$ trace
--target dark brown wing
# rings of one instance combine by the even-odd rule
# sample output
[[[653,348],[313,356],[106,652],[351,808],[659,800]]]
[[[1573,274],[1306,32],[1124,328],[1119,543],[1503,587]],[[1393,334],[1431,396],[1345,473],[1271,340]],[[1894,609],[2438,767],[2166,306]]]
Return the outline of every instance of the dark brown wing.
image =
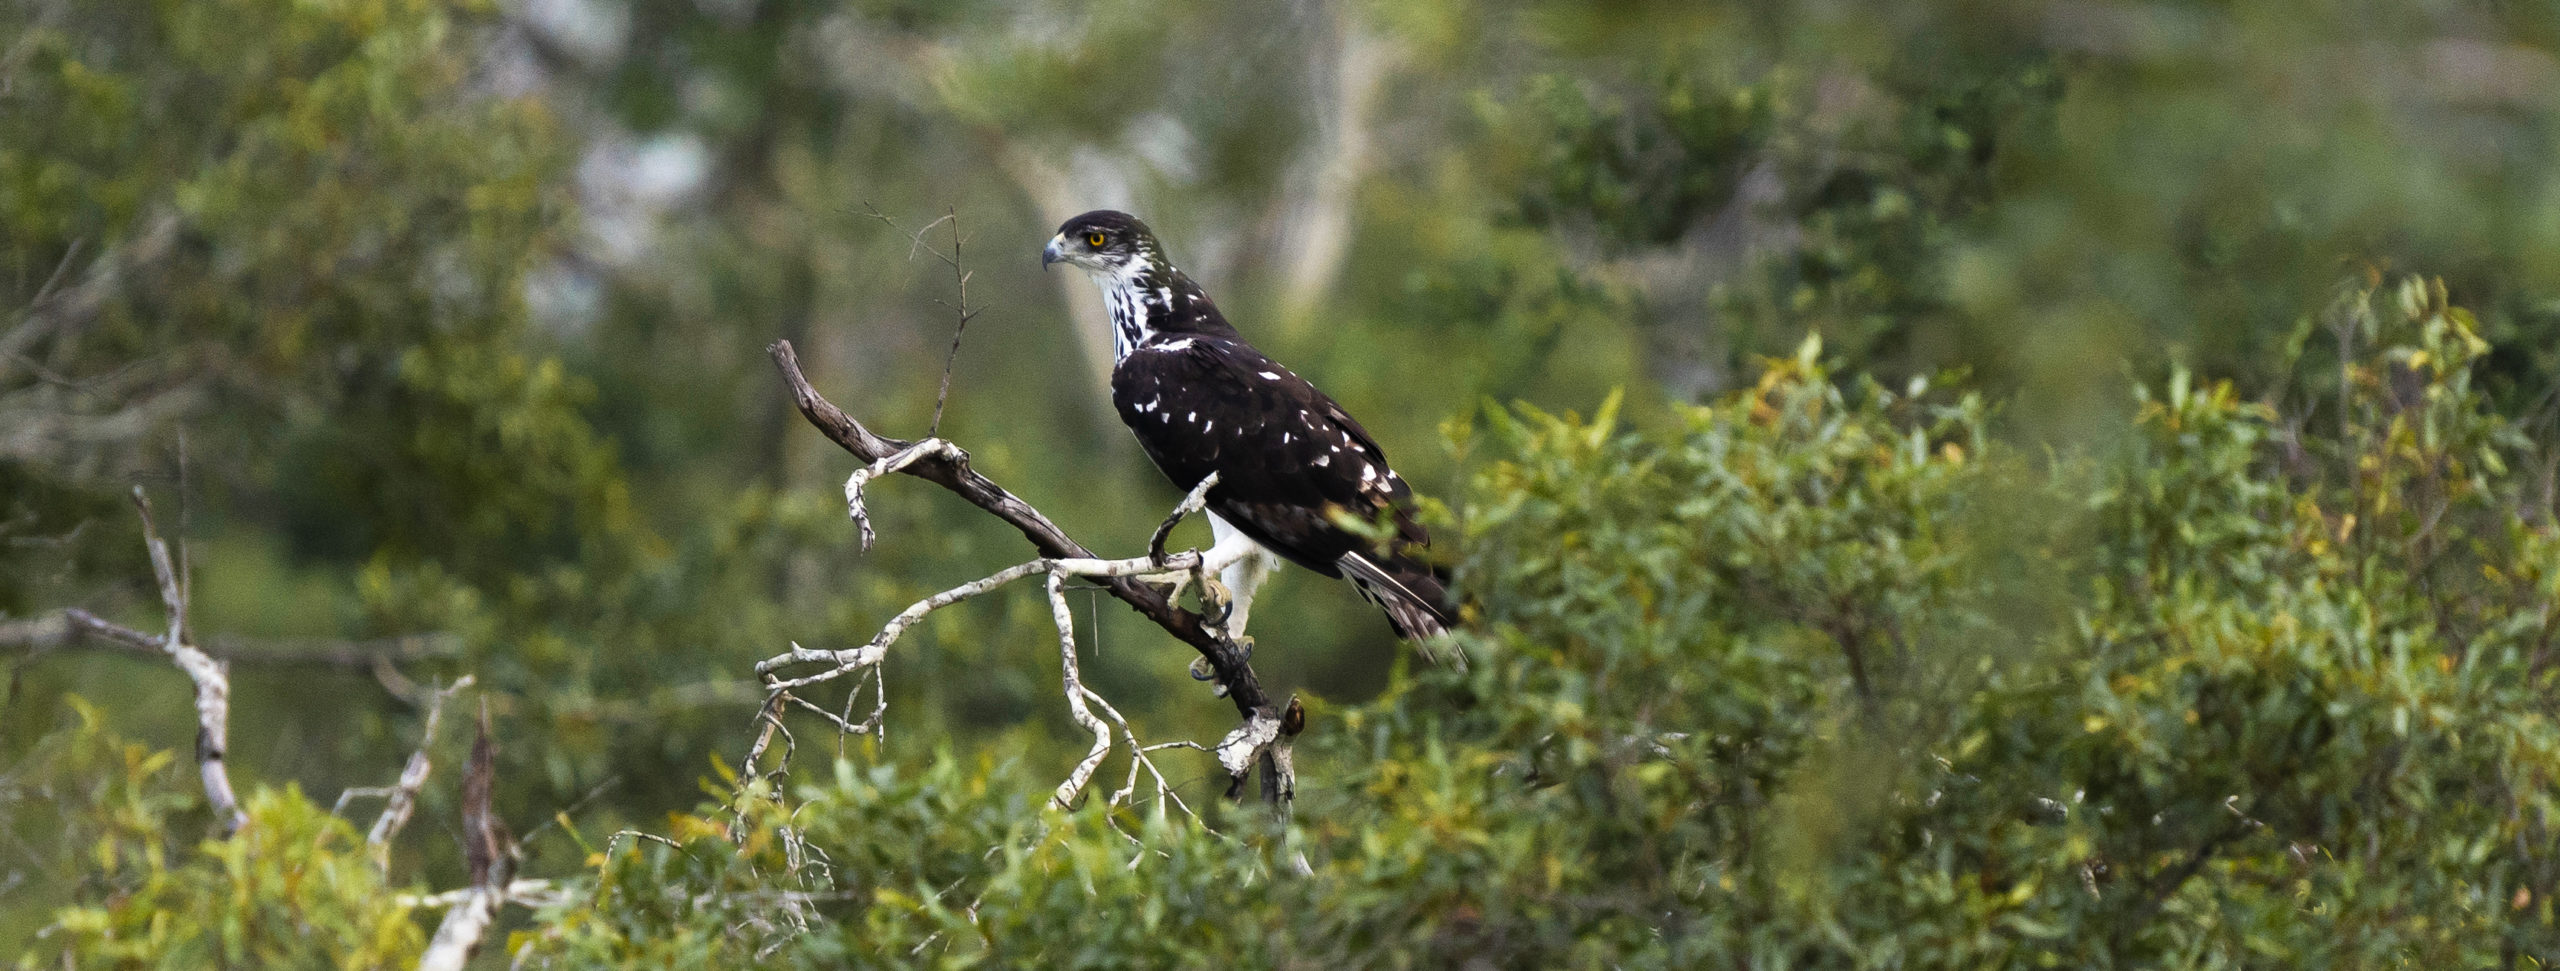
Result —
[[[1238,339],[1211,336],[1163,334],[1141,345],[1114,368],[1113,405],[1153,461],[1186,492],[1214,470],[1221,480],[1208,496],[1210,509],[1276,553],[1327,576],[1340,576],[1339,557],[1374,545],[1333,523],[1335,509],[1365,520],[1391,510],[1403,545],[1422,546],[1428,538],[1408,512],[1411,490],[1392,469],[1372,437],[1335,402],[1304,380]]]

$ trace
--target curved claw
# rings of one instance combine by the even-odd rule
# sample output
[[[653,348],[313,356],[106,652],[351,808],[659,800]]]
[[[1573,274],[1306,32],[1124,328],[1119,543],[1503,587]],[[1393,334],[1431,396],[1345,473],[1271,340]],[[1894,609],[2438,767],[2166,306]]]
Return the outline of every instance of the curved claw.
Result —
[[[1231,592],[1220,579],[1204,574],[1199,577],[1201,585],[1200,599],[1203,621],[1210,626],[1224,629],[1228,621],[1233,615],[1233,601]]]
[[[1187,671],[1195,681],[1214,682],[1213,697],[1226,698],[1230,690],[1225,683],[1217,680],[1217,673],[1206,655],[1193,659]],[[1245,659],[1250,659],[1255,644],[1250,635],[1233,638],[1233,642],[1240,648]]]

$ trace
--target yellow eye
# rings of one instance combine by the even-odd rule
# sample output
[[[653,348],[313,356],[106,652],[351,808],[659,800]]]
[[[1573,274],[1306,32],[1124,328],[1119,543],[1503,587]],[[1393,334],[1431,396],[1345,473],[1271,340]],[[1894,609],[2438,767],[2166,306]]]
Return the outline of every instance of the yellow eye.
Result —
[[[1106,234],[1099,232],[1093,232],[1086,235],[1085,239],[1089,246],[1097,249],[1103,246],[1106,241]]]

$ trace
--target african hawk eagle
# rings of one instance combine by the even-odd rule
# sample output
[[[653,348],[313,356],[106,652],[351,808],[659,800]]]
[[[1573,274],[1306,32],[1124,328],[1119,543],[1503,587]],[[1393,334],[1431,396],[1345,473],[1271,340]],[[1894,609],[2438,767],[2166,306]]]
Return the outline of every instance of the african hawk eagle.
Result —
[[[1102,209],[1069,219],[1045,248],[1042,265],[1063,262],[1085,269],[1101,289],[1113,327],[1112,401],[1148,456],[1185,493],[1215,471],[1219,480],[1204,497],[1218,547],[1253,546],[1219,572],[1233,599],[1228,630],[1240,635],[1253,588],[1269,573],[1273,554],[1329,577],[1347,577],[1362,595],[1383,609],[1398,637],[1422,641],[1444,634],[1456,620],[1443,573],[1421,556],[1429,538],[1410,512],[1412,494],[1369,433],[1334,400],[1248,344],[1197,284],[1170,263],[1146,225],[1126,213]],[[1384,543],[1344,526],[1342,519],[1389,525]]]

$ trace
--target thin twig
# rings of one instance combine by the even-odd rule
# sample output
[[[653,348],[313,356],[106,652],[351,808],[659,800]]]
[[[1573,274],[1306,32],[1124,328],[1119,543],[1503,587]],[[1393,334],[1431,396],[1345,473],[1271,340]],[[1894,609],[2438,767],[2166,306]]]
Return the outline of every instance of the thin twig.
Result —
[[[981,310],[969,308],[967,286],[974,273],[965,268],[962,256],[964,239],[955,207],[946,208],[946,216],[935,219],[910,234],[891,217],[866,201],[862,206],[865,214],[911,239],[908,257],[911,262],[919,250],[929,253],[951,268],[954,274],[957,304],[935,300],[955,313],[956,322],[953,337],[940,378],[940,384],[927,437],[936,437],[943,417],[957,355],[967,326]],[[951,250],[947,255],[929,245],[925,239],[932,229],[946,222],[950,224]]]
[[[370,672],[378,662],[425,660],[459,655],[461,639],[448,634],[422,634],[367,640],[312,638],[249,639],[216,635],[199,639],[197,646],[224,666],[320,668],[358,673]],[[132,631],[79,608],[68,608],[56,614],[0,624],[0,649],[25,648],[31,657],[74,644],[90,647],[122,648],[116,652],[157,658],[165,656],[162,636]]]
[[[768,691],[782,691],[832,680],[877,666],[885,659],[887,649],[909,629],[933,612],[949,607],[1031,576],[1042,575],[1108,578],[1149,577],[1189,572],[1204,562],[1200,552],[1188,551],[1167,556],[1161,565],[1148,556],[1116,560],[1076,558],[1031,560],[920,599],[883,624],[881,631],[861,647],[841,650],[810,649],[793,642],[791,651],[767,658],[754,666],[758,675],[768,675],[795,664],[821,663],[834,665],[830,670],[787,680],[767,680]]]
[[[472,675],[464,675],[449,686],[431,690],[419,744],[406,764],[396,785],[388,789],[386,806],[368,834],[367,843],[378,871],[388,873],[391,842],[411,818],[419,792],[431,771],[431,753],[445,703],[452,694],[470,687],[475,681]]]
[[[938,437],[956,359],[966,327],[977,312],[968,307],[967,284],[972,274],[964,268],[961,255],[963,238],[955,207],[946,213],[951,226],[952,252],[949,262],[954,272],[958,303],[951,307],[956,317],[955,330],[942,372],[932,420],[928,432],[928,437]]]

